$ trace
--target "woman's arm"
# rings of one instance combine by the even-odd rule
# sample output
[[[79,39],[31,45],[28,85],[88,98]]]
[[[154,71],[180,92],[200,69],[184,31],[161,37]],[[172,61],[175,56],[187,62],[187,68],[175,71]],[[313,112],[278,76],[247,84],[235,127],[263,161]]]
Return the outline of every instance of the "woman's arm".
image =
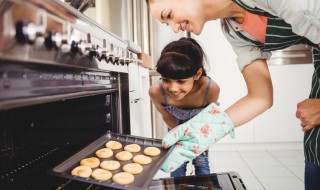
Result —
[[[156,108],[162,116],[163,119],[169,128],[171,129],[177,126],[177,123],[175,119],[169,112],[162,108],[162,98],[163,100],[162,93],[160,87],[156,82],[155,84],[151,85],[149,89],[149,95],[152,101]]]
[[[263,59],[259,59],[254,61],[243,69],[242,73],[244,77],[247,87],[247,95],[239,100],[225,111],[232,121],[235,127],[237,127],[246,123],[262,113],[271,107],[273,103],[273,92],[272,83],[268,67],[266,61]]]

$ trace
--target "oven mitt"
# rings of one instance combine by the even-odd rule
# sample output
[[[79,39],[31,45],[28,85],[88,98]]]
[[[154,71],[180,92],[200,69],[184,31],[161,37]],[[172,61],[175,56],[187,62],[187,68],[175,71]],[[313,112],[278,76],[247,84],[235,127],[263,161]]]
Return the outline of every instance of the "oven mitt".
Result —
[[[161,170],[165,172],[173,172],[178,168],[184,163],[192,160],[197,157],[205,151],[209,149],[213,144],[225,136],[230,133],[230,137],[234,138],[234,126],[232,122],[224,111],[219,108],[215,103],[211,103],[210,105],[205,108],[199,113],[188,121],[176,127],[169,131],[163,139],[162,144],[165,149],[175,144],[175,147],[162,166]]]

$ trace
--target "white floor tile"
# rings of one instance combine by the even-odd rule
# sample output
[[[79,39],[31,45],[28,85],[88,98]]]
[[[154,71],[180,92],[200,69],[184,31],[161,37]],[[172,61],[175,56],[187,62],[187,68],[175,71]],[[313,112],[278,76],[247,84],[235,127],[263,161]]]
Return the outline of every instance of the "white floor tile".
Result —
[[[304,179],[304,166],[288,166],[287,168],[292,172],[298,177],[303,181]]]
[[[304,150],[303,149],[301,150],[297,150],[297,152],[301,154],[303,157],[304,155]]]
[[[261,157],[266,158],[266,157],[268,158],[272,156],[266,151],[264,150],[255,150],[251,151],[247,150],[248,151],[241,151],[237,152],[239,153],[241,157],[246,158],[254,158]]]
[[[243,160],[250,166],[282,166],[280,162],[273,158],[269,156],[270,157],[265,156],[267,157],[246,157],[248,158],[244,157]]]
[[[268,150],[269,153],[275,157],[287,157],[295,158],[297,157],[302,158],[305,156],[301,155],[301,153],[299,151],[295,150]]]
[[[214,157],[209,157],[210,164],[211,163],[214,167],[215,165],[222,166],[244,166],[247,164],[239,157],[237,158],[233,157],[228,157],[212,156]]]
[[[261,183],[256,179],[258,178],[243,177],[245,178],[242,178],[244,184],[248,190],[265,190],[265,189]]]
[[[250,166],[251,169],[255,176],[259,177],[257,178],[266,177],[295,177],[289,170],[283,167],[275,166]]]
[[[239,158],[240,160],[240,155],[236,152],[238,151],[217,151],[209,150],[209,158]]]
[[[291,177],[287,178],[259,178],[259,179],[263,185],[267,190],[303,190],[304,188],[304,184],[301,180],[296,177]]]
[[[275,158],[279,161],[285,166],[303,166],[305,165],[304,160],[304,158],[302,157],[277,157],[279,158]]]

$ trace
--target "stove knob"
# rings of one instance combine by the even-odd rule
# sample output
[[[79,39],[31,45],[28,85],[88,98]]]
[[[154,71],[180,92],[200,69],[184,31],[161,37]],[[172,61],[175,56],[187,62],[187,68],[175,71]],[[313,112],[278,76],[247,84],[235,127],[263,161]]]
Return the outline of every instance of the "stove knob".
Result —
[[[109,63],[109,62],[113,64],[115,64],[114,59],[114,47],[112,43],[108,45],[107,48],[107,55],[106,62]]]
[[[25,22],[19,21],[16,24],[16,33],[15,37],[18,43],[22,44],[26,44],[27,43],[31,44],[35,41],[36,37],[36,27],[33,23],[29,22]]]
[[[97,57],[99,59],[100,56],[99,51],[99,46],[97,45],[98,46],[92,45],[91,49],[89,51],[89,56],[92,57]]]
[[[60,48],[62,44],[62,38],[60,33],[50,32],[48,32],[45,38],[44,44],[46,48],[50,50],[54,48],[55,50],[56,48],[56,50]]]
[[[130,58],[130,53],[127,49],[126,54],[125,64],[129,65],[131,59]],[[132,54],[131,55],[132,57]]]
[[[126,60],[125,55],[125,51],[121,49],[119,50],[120,52],[119,51],[120,56],[119,61],[121,65],[124,65],[125,63],[125,58]]]
[[[119,64],[120,60],[119,62],[120,57],[119,54],[119,49],[120,48],[116,47],[113,49],[115,50],[114,53],[114,64],[120,65]]]
[[[99,61],[103,60],[103,59],[107,61],[107,44],[105,39],[103,39],[103,44],[102,48],[97,48],[97,49],[99,56],[100,57],[97,57]]]

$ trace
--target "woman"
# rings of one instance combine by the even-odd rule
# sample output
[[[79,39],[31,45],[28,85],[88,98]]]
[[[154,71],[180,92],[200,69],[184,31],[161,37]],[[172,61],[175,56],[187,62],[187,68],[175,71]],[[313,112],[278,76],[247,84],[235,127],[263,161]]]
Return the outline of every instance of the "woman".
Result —
[[[186,30],[197,35],[200,34],[205,23],[210,20],[221,19],[223,32],[237,55],[237,62],[245,80],[248,90],[247,95],[239,100],[225,111],[231,119],[233,123],[236,127],[241,125],[251,120],[272,106],[273,102],[273,96],[272,85],[270,76],[266,61],[270,56],[270,51],[286,48],[294,44],[307,44],[313,47],[314,65],[315,69],[312,80],[312,89],[309,98],[297,104],[296,117],[300,119],[302,129],[305,133],[304,141],[305,155],[305,189],[320,189],[320,142],[320,102],[318,98],[320,97],[319,85],[320,69],[320,52],[319,48],[320,38],[320,0],[297,0],[293,1],[287,0],[151,0],[147,0],[152,15],[161,22],[170,25],[173,30],[177,32]]]

